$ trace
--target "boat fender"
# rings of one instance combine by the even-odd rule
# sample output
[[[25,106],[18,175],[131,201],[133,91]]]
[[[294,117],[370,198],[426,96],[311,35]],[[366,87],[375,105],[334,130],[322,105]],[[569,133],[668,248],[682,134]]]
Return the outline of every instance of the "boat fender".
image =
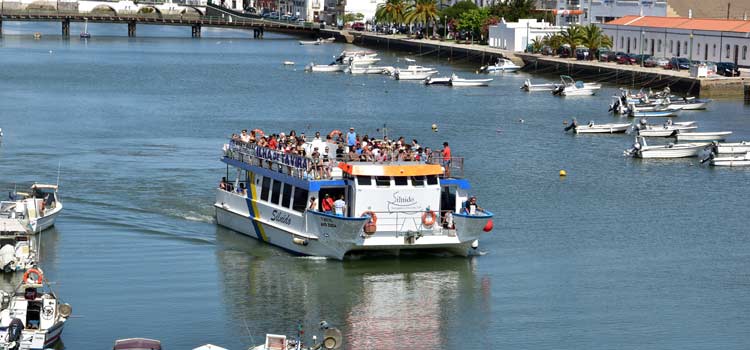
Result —
[[[489,232],[493,229],[494,225],[492,220],[490,219],[489,218],[483,229],[484,232]]]
[[[42,271],[36,268],[31,268],[26,271],[23,276],[23,282],[26,283],[36,284],[40,284],[43,282],[44,278]]]
[[[428,210],[422,214],[422,222],[425,227],[429,228],[433,226],[436,220],[436,214],[433,210]]]
[[[308,240],[302,238],[294,237],[293,239],[293,243],[299,245],[306,246],[309,244]]]
[[[72,313],[72,307],[69,305],[71,304],[63,303],[62,304],[58,304],[58,311],[59,315],[66,318],[70,316]]]
[[[364,228],[364,232],[369,235],[373,234],[377,231],[377,227],[376,225],[377,221],[377,217],[375,213],[371,211],[367,211],[363,212],[361,216],[363,217],[367,217],[369,218],[367,222],[365,223]]]

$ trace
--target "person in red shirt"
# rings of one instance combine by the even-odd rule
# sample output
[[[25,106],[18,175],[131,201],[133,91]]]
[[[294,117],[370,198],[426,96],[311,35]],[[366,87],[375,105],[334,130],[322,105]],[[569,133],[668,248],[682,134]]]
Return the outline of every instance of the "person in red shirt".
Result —
[[[323,212],[327,213],[328,214],[332,214],[334,203],[333,199],[327,194],[325,194],[322,202],[322,206]]]
[[[448,142],[444,142],[443,144],[443,148],[441,152],[442,156],[442,164],[445,169],[445,176],[450,177],[451,154],[451,151]]]
[[[277,149],[278,144],[277,143],[276,136],[274,135],[273,134],[268,142],[268,148],[275,149]]]

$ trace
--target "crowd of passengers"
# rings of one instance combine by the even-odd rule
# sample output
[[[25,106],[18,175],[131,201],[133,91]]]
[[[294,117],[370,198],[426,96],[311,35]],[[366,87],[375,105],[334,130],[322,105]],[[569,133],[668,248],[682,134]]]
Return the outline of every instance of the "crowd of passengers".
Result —
[[[308,140],[305,133],[297,134],[293,129],[287,134],[283,133],[266,135],[259,129],[248,131],[243,129],[240,134],[233,134],[231,138],[235,142],[257,145],[290,154],[306,157],[311,160],[308,164],[308,175],[317,179],[330,178],[332,169],[339,162],[390,162],[399,161],[404,162],[439,163],[446,168],[446,176],[450,177],[451,150],[447,142],[443,142],[443,149],[434,152],[430,147],[422,147],[415,138],[408,143],[403,136],[391,141],[386,135],[381,139],[376,139],[367,135],[359,136],[352,127],[346,134],[336,129],[322,138],[320,132],[315,132],[314,137]],[[307,142],[326,142],[325,149],[313,148],[309,155],[304,146]],[[328,145],[335,145],[335,150],[331,150]]]

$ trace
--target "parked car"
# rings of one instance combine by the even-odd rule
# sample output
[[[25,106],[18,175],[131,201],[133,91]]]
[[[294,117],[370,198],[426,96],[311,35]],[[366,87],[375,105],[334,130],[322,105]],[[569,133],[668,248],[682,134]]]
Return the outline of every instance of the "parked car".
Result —
[[[601,60],[601,58],[603,55],[605,56],[609,54],[610,53],[610,49],[608,48],[598,48],[596,52],[596,55],[594,59],[598,59]]]
[[[630,65],[632,64],[636,64],[637,61],[635,55],[630,54],[626,54],[621,56],[620,57],[617,61],[618,64],[626,64]]]
[[[685,69],[689,69],[690,67],[691,62],[686,58],[682,57],[672,57],[670,60],[670,69],[678,70]]]
[[[365,27],[364,23],[360,22],[354,22],[351,27],[353,30],[360,31],[364,31]]]
[[[591,59],[591,54],[588,48],[584,47],[577,47],[575,51],[575,56],[577,60],[587,60]]]
[[[622,56],[626,55],[626,53],[622,52],[614,52],[610,51],[606,56],[606,60],[604,61],[611,62],[618,62]]]
[[[716,64],[717,68],[717,74],[721,74],[722,75],[731,77],[738,76],[741,74],[738,68],[734,63],[730,62],[720,62]]]
[[[663,57],[652,57],[654,56],[647,58],[644,62],[644,67],[663,67],[669,63],[669,60]]]
[[[543,46],[541,50],[541,54],[546,56],[550,55],[554,55],[554,50],[549,46]]]

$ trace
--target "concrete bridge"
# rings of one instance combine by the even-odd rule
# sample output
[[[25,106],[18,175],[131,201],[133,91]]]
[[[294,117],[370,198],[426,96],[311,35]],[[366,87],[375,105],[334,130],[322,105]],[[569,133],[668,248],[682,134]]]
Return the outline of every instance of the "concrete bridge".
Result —
[[[52,21],[61,22],[62,37],[70,37],[70,23],[87,21],[93,23],[120,23],[128,25],[128,37],[136,37],[137,24],[191,26],[193,37],[200,37],[202,27],[218,27],[242,29],[254,29],[257,38],[264,30],[279,32],[316,35],[320,29],[319,24],[289,22],[264,19],[257,16],[249,16],[210,4],[165,3],[122,1],[115,2],[99,1],[71,1],[61,0],[57,1],[41,0],[32,1],[26,0],[8,1],[0,0],[0,35],[2,35],[2,21]]]

